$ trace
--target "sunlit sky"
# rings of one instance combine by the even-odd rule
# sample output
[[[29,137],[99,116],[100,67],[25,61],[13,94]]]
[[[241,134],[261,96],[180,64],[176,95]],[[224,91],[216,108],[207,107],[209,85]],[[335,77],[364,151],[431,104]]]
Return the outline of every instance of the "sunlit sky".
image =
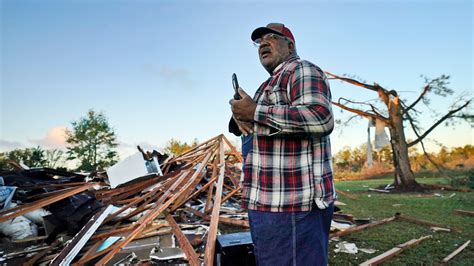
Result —
[[[257,52],[250,39],[253,30],[270,22],[282,22],[293,31],[299,56],[332,73],[354,75],[369,83],[375,82],[389,89],[396,89],[409,102],[415,100],[424,84],[421,75],[433,78],[446,74],[451,76],[451,87],[457,95],[473,91],[473,1],[197,1],[122,1],[100,0],[43,1],[1,0],[0,151],[39,145],[45,148],[64,148],[63,129],[92,109],[104,112],[119,138],[121,155],[129,154],[138,143],[147,148],[162,148],[170,138],[189,142],[196,138],[201,142],[224,132],[233,141],[238,139],[227,132],[227,124],[231,114],[228,101],[232,96],[231,74],[236,72],[241,86],[251,95],[269,75],[259,63]],[[360,119],[343,128],[338,126],[332,136],[334,153],[346,146],[357,147],[367,140],[367,121]],[[473,132],[468,124],[462,123],[453,128],[438,127],[429,137],[449,147],[473,144]],[[333,100],[343,97],[360,101],[377,99],[373,92],[331,81]],[[432,107],[441,113],[446,112],[452,99],[433,98]],[[420,108],[422,124],[426,130],[433,120],[431,111]],[[334,107],[336,119],[346,119],[349,115]],[[437,149],[434,141],[429,140],[428,148]]]

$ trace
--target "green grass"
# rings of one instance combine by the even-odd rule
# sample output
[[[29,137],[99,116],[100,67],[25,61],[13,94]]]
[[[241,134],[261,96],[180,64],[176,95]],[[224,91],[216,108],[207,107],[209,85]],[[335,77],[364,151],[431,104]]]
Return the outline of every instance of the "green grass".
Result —
[[[393,179],[383,179],[376,179],[352,181],[340,181],[335,183],[337,189],[348,193],[357,199],[351,199],[342,194],[338,195],[338,200],[347,204],[347,206],[340,206],[343,213],[351,214],[356,218],[370,218],[376,220],[390,217],[399,212],[403,215],[435,223],[459,230],[461,232],[433,232],[430,227],[402,221],[395,221],[341,237],[339,241],[348,241],[356,244],[358,248],[370,248],[378,250],[375,254],[367,254],[360,252],[356,254],[334,253],[336,241],[330,241],[330,265],[352,265],[359,264],[388,250],[412,239],[431,234],[434,238],[425,240],[418,245],[410,248],[388,261],[383,265],[403,265],[410,264],[439,265],[442,259],[468,240],[474,240],[474,217],[464,216],[454,214],[453,209],[460,209],[474,211],[474,192],[464,192],[437,190],[423,193],[380,193],[368,191],[369,187],[374,188],[391,183]],[[474,265],[474,243],[471,243],[467,248],[450,261],[450,265]],[[416,181],[425,184],[449,184],[450,180],[435,177],[419,176]],[[434,196],[435,192],[441,196]]]

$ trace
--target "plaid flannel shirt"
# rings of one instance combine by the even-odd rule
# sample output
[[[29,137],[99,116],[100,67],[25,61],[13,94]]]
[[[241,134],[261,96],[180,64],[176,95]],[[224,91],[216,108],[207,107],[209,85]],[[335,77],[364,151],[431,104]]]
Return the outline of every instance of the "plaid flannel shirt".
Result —
[[[331,104],[331,95],[328,81],[321,69],[308,61],[301,60],[297,57],[293,57],[277,67],[270,78],[261,85],[254,96],[254,100],[257,104],[254,127],[253,146],[251,151],[245,159],[244,168],[242,207],[260,211],[283,212],[306,211],[311,209],[313,201],[321,209],[325,209],[336,197],[333,181],[331,152],[329,135],[332,131],[334,126]]]

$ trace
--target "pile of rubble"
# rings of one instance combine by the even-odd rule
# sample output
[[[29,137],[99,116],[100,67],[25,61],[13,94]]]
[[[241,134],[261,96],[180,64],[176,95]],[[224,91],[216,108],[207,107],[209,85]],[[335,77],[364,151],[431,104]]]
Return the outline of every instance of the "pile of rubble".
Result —
[[[110,168],[107,172],[84,175],[45,168],[0,172],[3,182],[0,186],[0,232],[2,236],[0,243],[0,262],[10,264],[28,264],[77,265],[90,264],[107,265],[138,263],[180,264],[185,263],[192,265],[214,265],[218,227],[232,226],[241,231],[248,228],[246,213],[239,208],[241,166],[242,158],[240,154],[223,135],[219,135],[175,158],[160,157],[155,153],[140,152],[139,167],[133,165],[137,157],[131,157]],[[138,170],[140,176],[134,176]]]

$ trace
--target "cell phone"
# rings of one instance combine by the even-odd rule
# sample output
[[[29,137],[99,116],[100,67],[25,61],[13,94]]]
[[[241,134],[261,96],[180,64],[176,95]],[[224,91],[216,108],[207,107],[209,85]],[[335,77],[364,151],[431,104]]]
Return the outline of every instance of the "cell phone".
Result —
[[[232,77],[232,81],[233,87],[235,92],[234,97],[235,100],[240,100],[241,98],[240,94],[238,92],[239,85],[237,77],[235,73],[233,73]]]

